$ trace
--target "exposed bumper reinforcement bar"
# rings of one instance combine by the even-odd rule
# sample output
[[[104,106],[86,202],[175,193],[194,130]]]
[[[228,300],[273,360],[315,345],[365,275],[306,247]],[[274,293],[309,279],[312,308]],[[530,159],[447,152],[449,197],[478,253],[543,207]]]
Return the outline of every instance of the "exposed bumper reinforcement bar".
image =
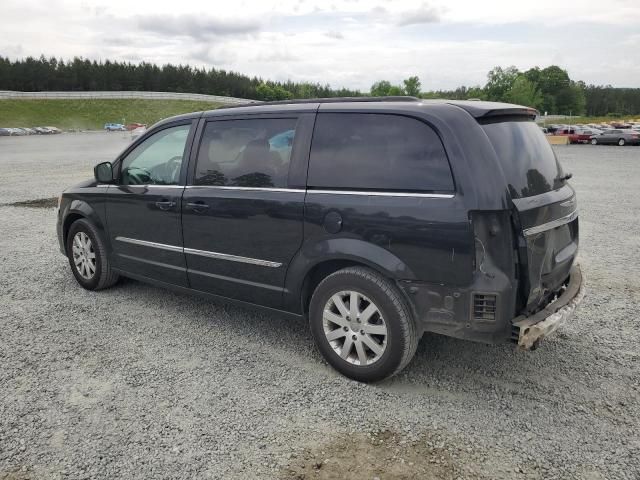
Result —
[[[579,263],[571,268],[569,281],[563,293],[554,301],[542,310],[533,315],[527,317],[523,316],[517,317],[511,321],[515,331],[517,331],[517,342],[519,347],[525,350],[534,350],[542,339],[552,333],[570,317],[581,302],[585,294],[585,285]]]

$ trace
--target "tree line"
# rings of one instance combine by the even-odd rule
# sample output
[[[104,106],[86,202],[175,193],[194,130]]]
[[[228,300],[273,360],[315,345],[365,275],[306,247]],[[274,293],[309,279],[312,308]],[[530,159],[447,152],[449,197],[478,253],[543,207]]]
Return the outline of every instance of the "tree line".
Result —
[[[210,94],[261,100],[281,100],[293,98],[304,98],[360,95],[359,91],[344,89],[333,89],[328,85],[300,82],[276,82],[221,69],[209,68],[198,68],[187,65],[174,65],[168,64],[161,66],[145,62],[137,64],[107,60],[103,61],[93,61],[77,57],[69,61],[41,56],[40,58],[29,57],[15,60],[0,56],[0,90],[33,91],[155,91]]]
[[[610,115],[619,116],[640,114],[640,88],[615,88],[611,86],[586,85],[583,81],[575,81],[570,78],[567,71],[557,66],[551,66],[544,68],[534,67],[523,72],[514,67],[503,68],[498,66],[488,71],[486,85],[470,87],[462,86],[454,90],[422,91],[419,77],[411,77],[403,81],[403,85],[393,85],[387,81],[378,81],[371,86],[371,94],[375,96],[394,95],[409,95],[425,98],[471,99],[497,101],[526,105],[551,114],[602,116]]]
[[[157,65],[145,62],[137,64],[127,62],[90,60],[77,57],[67,61],[53,57],[29,57],[13,60],[0,56],[0,89],[23,91],[162,91],[211,94],[261,100],[284,100],[294,98],[304,98],[371,95],[377,96],[394,95],[408,95],[426,98],[475,99],[509,102],[526,105],[551,114],[565,114],[599,116],[640,114],[640,88],[619,88],[591,85],[571,79],[566,70],[554,65],[544,68],[534,67],[522,72],[513,66],[505,68],[497,67],[488,72],[485,86],[462,87],[452,90],[424,91],[417,75],[407,78],[398,86],[384,79],[374,83],[368,93],[350,89],[335,89],[327,84],[304,82],[278,82],[215,68],[199,68],[186,65]]]

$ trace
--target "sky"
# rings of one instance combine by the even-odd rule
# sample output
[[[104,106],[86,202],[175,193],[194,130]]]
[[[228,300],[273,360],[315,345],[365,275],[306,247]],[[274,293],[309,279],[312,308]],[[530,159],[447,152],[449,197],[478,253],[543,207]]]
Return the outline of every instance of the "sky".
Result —
[[[0,55],[15,58],[40,55],[70,58],[77,56],[93,59],[182,64],[220,68],[266,79],[319,82],[337,88],[343,87],[368,91],[373,82],[385,79],[397,84],[409,76],[418,75],[424,90],[451,89],[461,86],[484,85],[488,71],[495,66],[515,66],[522,70],[535,66],[559,65],[569,71],[570,78],[592,84],[608,84],[619,87],[640,87],[640,0],[519,0],[397,0],[391,1],[367,0],[190,0],[179,2],[136,0],[96,2],[85,0],[3,0],[0,4]]]

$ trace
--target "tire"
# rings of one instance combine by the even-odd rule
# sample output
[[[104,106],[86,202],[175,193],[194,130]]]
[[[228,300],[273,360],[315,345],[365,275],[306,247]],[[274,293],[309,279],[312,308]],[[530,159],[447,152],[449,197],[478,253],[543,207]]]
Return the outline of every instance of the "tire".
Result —
[[[394,375],[403,369],[414,356],[419,338],[413,315],[403,296],[393,282],[370,269],[363,267],[349,267],[333,273],[320,282],[313,294],[309,310],[310,329],[319,350],[328,363],[343,375],[360,382],[376,382]],[[356,299],[353,303],[357,309],[351,310],[352,297]],[[355,322],[352,316],[353,312],[357,312]],[[342,300],[342,310],[338,304]]]
[[[626,142],[625,143],[625,139],[621,138],[618,141],[618,145],[620,146],[624,146]]]
[[[593,145],[597,145],[598,143],[597,139],[593,138],[592,140],[591,138],[591,144]]]
[[[100,290],[114,285],[119,279],[119,275],[112,271],[110,262],[107,256],[105,246],[103,241],[94,225],[86,219],[79,219],[72,224],[68,232],[66,242],[66,252],[72,272],[78,283],[87,290]]]

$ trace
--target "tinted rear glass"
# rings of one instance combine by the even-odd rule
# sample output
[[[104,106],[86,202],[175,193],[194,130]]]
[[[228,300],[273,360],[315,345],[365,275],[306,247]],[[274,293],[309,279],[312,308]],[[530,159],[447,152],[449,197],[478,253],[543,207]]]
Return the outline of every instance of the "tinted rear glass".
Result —
[[[378,114],[322,113],[317,117],[311,149],[308,180],[308,186],[324,188],[368,190],[403,190],[408,191],[451,192],[454,187],[448,160],[440,138],[428,125],[415,119],[398,115]]]
[[[535,123],[530,121],[513,121],[509,122],[490,123],[482,126],[494,147],[506,178],[512,198],[528,197],[544,193],[561,187],[562,185],[559,179],[562,171],[555,154],[548,141]]]

